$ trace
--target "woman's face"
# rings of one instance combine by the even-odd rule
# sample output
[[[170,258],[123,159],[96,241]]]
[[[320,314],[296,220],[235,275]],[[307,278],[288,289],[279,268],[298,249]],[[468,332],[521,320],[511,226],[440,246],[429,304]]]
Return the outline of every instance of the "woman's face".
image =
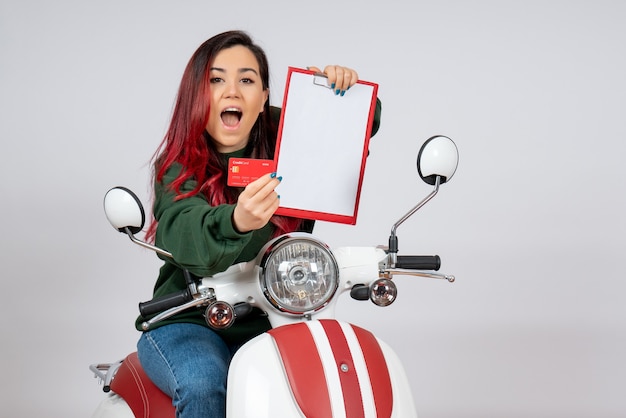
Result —
[[[257,60],[252,52],[246,47],[238,45],[218,52],[210,68],[210,82],[211,96],[209,120],[206,127],[208,132],[214,140],[217,150],[222,153],[233,152],[244,148],[247,144],[251,130],[268,99],[269,91],[264,89]]]

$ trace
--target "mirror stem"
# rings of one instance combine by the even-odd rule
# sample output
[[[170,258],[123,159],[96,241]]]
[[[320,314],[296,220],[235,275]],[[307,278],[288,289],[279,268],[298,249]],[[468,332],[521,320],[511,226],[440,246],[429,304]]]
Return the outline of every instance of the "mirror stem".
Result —
[[[441,181],[441,176],[436,176],[435,180],[434,189],[433,191],[394,224],[391,230],[391,234],[389,238],[389,251],[391,268],[395,268],[397,260],[398,246],[398,240],[396,235],[396,231],[398,227],[418,210],[431,200],[438,192]]]
[[[154,251],[159,254],[165,256],[169,258],[173,258],[172,254],[155,246],[151,245],[147,243],[137,239],[133,234],[128,227],[124,227],[124,231],[129,237],[132,242],[143,247],[151,250]]]

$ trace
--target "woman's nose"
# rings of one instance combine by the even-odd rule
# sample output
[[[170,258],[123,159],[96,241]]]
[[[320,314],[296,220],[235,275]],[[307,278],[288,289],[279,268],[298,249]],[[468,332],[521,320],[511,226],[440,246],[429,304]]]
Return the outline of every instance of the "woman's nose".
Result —
[[[230,81],[226,83],[226,88],[225,93],[227,97],[239,97],[240,92],[239,88],[239,84],[235,81]]]

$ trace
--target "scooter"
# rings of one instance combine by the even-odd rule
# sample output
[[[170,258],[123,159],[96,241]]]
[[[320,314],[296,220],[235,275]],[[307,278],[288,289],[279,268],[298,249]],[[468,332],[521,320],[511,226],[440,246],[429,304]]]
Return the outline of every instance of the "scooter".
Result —
[[[235,354],[230,365],[227,383],[227,418],[258,417],[347,417],[409,418],[418,416],[403,364],[391,347],[368,330],[335,318],[335,307],[340,295],[347,292],[355,300],[369,300],[381,307],[389,306],[397,299],[397,287],[392,279],[397,274],[455,281],[454,276],[437,273],[441,264],[440,256],[407,256],[398,254],[397,228],[437,194],[440,186],[451,179],[458,167],[458,148],[449,137],[438,135],[430,138],[422,145],[417,158],[418,173],[423,180],[435,189],[393,225],[387,246],[332,248],[309,233],[291,233],[276,238],[266,244],[254,260],[232,266],[222,273],[199,279],[187,275],[187,287],[184,291],[139,304],[140,313],[146,320],[141,327],[147,331],[156,323],[188,309],[202,309],[208,326],[218,330],[230,327],[257,306],[267,314],[273,329],[246,342]],[[108,394],[93,413],[92,418],[175,417],[175,412],[170,399],[145,376],[135,351],[118,362],[93,364],[89,367]],[[128,236],[132,242],[166,257],[172,254],[134,237],[144,228],[145,213],[141,202],[133,192],[123,187],[114,187],[106,193],[104,201],[105,214],[113,227]]]

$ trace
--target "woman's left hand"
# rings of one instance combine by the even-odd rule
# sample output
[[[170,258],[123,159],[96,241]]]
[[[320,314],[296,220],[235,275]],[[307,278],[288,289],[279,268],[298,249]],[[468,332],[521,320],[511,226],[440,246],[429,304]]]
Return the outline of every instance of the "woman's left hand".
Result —
[[[356,71],[347,67],[335,65],[330,65],[325,67],[322,72],[318,67],[312,66],[308,67],[309,70],[319,73],[325,74],[328,78],[328,82],[336,95],[344,95],[346,91],[358,81],[358,75]]]

